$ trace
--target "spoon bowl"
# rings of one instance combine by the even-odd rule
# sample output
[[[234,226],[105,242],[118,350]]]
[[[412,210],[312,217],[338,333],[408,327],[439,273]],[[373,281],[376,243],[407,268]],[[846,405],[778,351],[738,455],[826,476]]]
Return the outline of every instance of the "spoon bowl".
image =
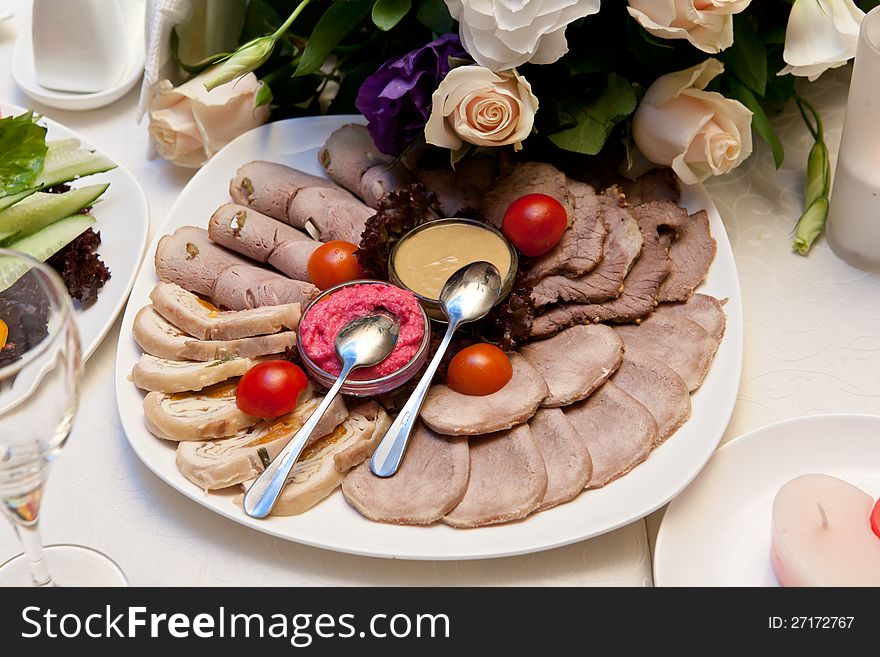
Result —
[[[383,361],[394,349],[399,338],[400,330],[400,325],[396,318],[384,313],[378,313],[353,320],[344,326],[337,336],[334,343],[335,351],[343,363],[350,361],[356,363],[356,367],[370,367]]]

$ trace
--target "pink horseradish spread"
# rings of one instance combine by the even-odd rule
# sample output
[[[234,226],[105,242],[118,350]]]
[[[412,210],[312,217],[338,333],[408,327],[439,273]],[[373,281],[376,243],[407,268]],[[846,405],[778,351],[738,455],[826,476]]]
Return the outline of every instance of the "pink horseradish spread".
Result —
[[[418,352],[424,336],[424,320],[418,301],[412,293],[391,285],[367,283],[342,288],[312,306],[303,318],[299,329],[302,349],[318,367],[331,374],[338,375],[341,371],[341,362],[335,351],[335,339],[344,326],[350,321],[370,314],[377,310],[384,310],[396,316],[400,324],[400,334],[395,348],[387,358],[377,365],[356,370],[352,373],[351,378],[361,380],[370,380],[390,375],[407,365]]]

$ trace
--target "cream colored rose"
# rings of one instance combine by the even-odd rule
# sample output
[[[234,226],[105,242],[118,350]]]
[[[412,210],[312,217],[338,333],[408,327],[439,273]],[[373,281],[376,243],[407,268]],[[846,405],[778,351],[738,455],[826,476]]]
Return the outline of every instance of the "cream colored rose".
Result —
[[[779,75],[790,73],[797,76],[808,77],[810,81],[817,79],[826,69],[842,66],[855,56],[861,23],[865,15],[852,0],[796,0],[792,7],[787,26],[783,58],[787,65],[780,71]]]
[[[254,110],[254,97],[261,85],[252,72],[239,80],[224,84],[207,93],[203,82],[212,74],[210,69],[176,88],[167,80],[159,81],[148,107],[149,134],[160,156],[182,167],[199,167],[230,141],[241,134],[268,121],[269,109],[266,105]]]
[[[451,16],[459,22],[459,32],[463,46],[478,64],[497,71],[511,69],[525,63],[546,64],[555,62],[569,50],[565,33],[567,25],[578,19],[597,13],[600,8],[600,0],[445,0]]]
[[[628,12],[651,34],[664,39],[686,39],[697,48],[707,53],[716,53],[733,45],[733,30],[732,15],[745,10],[752,0],[629,0]]]
[[[515,71],[496,73],[481,66],[471,65],[452,69],[432,95],[432,111],[425,128],[425,135],[428,143],[458,151],[463,146],[462,142],[482,146],[499,146],[513,144],[518,151],[522,147],[521,143],[531,132],[539,101],[532,93],[530,84]]]
[[[702,63],[689,69],[661,76],[650,86],[636,111],[633,121],[633,135],[637,146],[648,159],[656,164],[671,166],[681,180],[687,184],[694,184],[714,175],[724,174],[736,167],[752,153],[751,112],[743,105],[718,93],[705,91],[705,86],[724,70],[719,60],[708,59]]]

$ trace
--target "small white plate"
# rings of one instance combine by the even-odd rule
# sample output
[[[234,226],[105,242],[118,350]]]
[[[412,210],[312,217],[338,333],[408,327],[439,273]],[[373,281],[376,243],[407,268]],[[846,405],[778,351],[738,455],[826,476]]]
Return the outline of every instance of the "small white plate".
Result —
[[[145,427],[142,408],[144,395],[127,378],[141,351],[130,334],[135,314],[149,301],[149,293],[158,281],[151,261],[139,273],[123,322],[116,360],[117,403],[124,430],[135,453],[155,473],[175,489],[213,511],[259,531],[304,544],[361,555],[394,558],[439,560],[501,557],[549,549],[600,535],[632,522],[661,507],[686,486],[710,458],[727,426],[739,388],[743,343],[743,324],[741,298],[734,258],[720,216],[702,185],[683,189],[682,201],[690,211],[707,208],[719,251],[701,291],[729,300],[724,309],[728,316],[727,331],[703,387],[692,397],[692,418],[644,462],[627,475],[598,490],[586,492],[571,502],[514,523],[464,531],[440,524],[428,527],[399,526],[370,522],[348,505],[339,490],[303,515],[256,520],[245,515],[234,502],[236,490],[207,494],[182,476],[175,466],[176,443],[155,438]],[[361,116],[323,116],[292,119],[270,123],[240,136],[207,162],[182,191],[148,251],[154,254],[159,237],[185,225],[206,226],[209,218],[219,205],[228,201],[229,180],[241,164],[258,159],[280,162],[317,175],[325,175],[317,158],[318,150],[333,131],[345,123],[365,121]],[[175,514],[171,506],[160,512]]]
[[[149,209],[145,194],[134,176],[121,165],[113,170],[83,179],[85,184],[110,182],[110,187],[91,213],[96,219],[93,229],[101,235],[101,245],[97,251],[110,270],[111,277],[100,292],[96,301],[85,309],[76,308],[75,315],[80,335],[84,360],[91,356],[113,325],[128,297],[144,254],[149,232]],[[47,139],[54,140],[79,138],[84,148],[94,149],[77,134],[53,120],[43,117],[40,122],[48,127]],[[22,114],[26,109],[0,101],[0,115],[5,116]]]
[[[670,504],[661,525],[655,546],[654,577],[656,586],[779,586],[770,562],[770,536],[772,504],[780,486],[803,474],[822,473],[843,479],[876,498],[880,495],[880,416],[860,415],[817,415],[789,420],[752,431],[720,448],[694,482]]]
[[[138,13],[138,23],[132,27],[133,38],[130,43],[130,51],[128,67],[116,85],[109,89],[92,93],[77,93],[58,91],[45,88],[38,84],[33,56],[32,25],[32,6],[30,0],[22,3],[17,37],[13,53],[12,70],[14,80],[24,93],[34,100],[47,106],[67,110],[91,110],[109,105],[123,96],[140,80],[144,67],[146,47],[145,24],[145,10]],[[132,0],[143,4],[145,0]]]

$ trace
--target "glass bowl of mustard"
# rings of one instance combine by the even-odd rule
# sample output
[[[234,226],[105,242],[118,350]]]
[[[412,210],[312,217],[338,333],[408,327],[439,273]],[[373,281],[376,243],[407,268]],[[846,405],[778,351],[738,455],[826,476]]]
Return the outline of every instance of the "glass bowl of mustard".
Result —
[[[518,268],[518,253],[502,233],[489,224],[476,220],[461,218],[445,218],[427,222],[415,228],[403,236],[394,246],[389,257],[389,277],[394,284],[414,294],[430,318],[440,322],[447,321],[439,302],[440,293],[448,278],[459,269],[476,261],[488,261],[497,267],[502,279],[502,291],[498,301],[503,300],[512,289]]]

